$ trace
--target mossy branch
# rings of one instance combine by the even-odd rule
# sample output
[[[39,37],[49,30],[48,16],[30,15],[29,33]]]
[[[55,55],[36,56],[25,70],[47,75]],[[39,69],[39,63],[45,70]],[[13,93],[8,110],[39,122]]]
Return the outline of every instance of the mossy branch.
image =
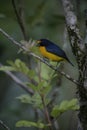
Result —
[[[87,100],[87,48],[85,43],[87,42],[82,38],[82,37],[80,33],[80,31],[78,27],[78,23],[76,14],[75,14],[73,6],[71,2],[71,0],[62,0],[62,4],[64,9],[66,24],[68,32],[69,38],[73,53],[75,55],[76,59],[76,60],[78,64],[79,79],[78,80],[81,85],[79,86],[78,84],[77,86],[80,104],[84,104],[80,106],[79,117],[78,115],[80,122],[79,122],[80,124],[80,128],[77,128],[83,130],[87,130],[87,104],[85,103]],[[79,127],[79,124],[78,125]]]

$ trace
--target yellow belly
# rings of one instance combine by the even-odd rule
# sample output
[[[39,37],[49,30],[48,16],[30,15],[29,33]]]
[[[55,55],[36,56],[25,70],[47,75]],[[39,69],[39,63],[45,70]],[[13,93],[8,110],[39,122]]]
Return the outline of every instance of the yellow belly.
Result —
[[[53,61],[61,61],[65,59],[56,55],[46,51],[45,47],[40,46],[39,49],[40,47],[40,51],[43,56],[44,57],[45,57]]]

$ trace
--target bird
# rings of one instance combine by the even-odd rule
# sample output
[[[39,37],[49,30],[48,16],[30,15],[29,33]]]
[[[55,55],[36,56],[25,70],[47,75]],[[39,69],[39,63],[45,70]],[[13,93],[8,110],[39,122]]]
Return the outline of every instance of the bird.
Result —
[[[66,61],[72,65],[73,67],[73,65],[69,59],[68,58],[65,52],[63,51],[65,50],[63,50],[57,45],[51,41],[47,39],[40,39],[36,41],[37,45],[35,46],[38,46],[41,54],[42,54],[43,57],[48,59],[52,61],[58,62],[62,61]]]

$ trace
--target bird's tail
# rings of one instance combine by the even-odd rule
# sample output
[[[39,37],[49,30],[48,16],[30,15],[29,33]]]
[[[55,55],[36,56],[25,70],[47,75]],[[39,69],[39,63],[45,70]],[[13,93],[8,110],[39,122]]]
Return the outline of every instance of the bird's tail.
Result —
[[[67,58],[67,61],[73,66],[74,66],[71,61]]]

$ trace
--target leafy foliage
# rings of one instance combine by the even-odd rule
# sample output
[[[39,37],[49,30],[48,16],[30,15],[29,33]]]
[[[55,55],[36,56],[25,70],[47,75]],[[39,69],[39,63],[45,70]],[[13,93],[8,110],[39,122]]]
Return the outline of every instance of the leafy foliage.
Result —
[[[45,64],[40,64],[39,67],[40,67],[39,69],[35,70],[27,68],[29,67],[25,64],[26,63],[20,60],[21,59],[17,59],[13,62],[14,61],[8,61],[9,66],[4,66],[0,67],[0,71],[9,71],[7,70],[11,71],[20,72],[27,76],[29,78],[29,82],[25,83],[27,86],[27,87],[31,88],[34,92],[35,93],[31,96],[27,94],[20,95],[20,96],[16,98],[19,99],[22,103],[26,103],[32,105],[33,108],[40,109],[42,112],[45,108],[47,112],[48,107],[49,109],[49,103],[50,105],[52,98],[50,97],[49,99],[49,94],[52,88],[52,79],[54,79],[56,75],[57,76],[58,75],[54,74],[54,72],[49,70],[48,68],[43,71],[45,66],[43,65]],[[79,109],[79,107],[77,99],[73,99],[69,101],[66,101],[68,100],[62,101],[60,105],[52,105],[49,110],[50,111],[49,116],[51,116],[55,119],[61,115],[63,113],[69,110],[74,110],[74,111]],[[39,122],[34,122],[23,120],[22,121],[18,121],[16,124],[16,127],[34,127],[41,128],[48,127],[49,125],[49,121],[47,125],[44,123],[37,121]],[[37,70],[39,71],[37,73]],[[44,97],[44,102],[43,100]]]
[[[69,101],[66,100],[61,102],[61,104],[59,105],[54,106],[52,110],[51,115],[52,116],[56,118],[57,117],[61,114],[69,110],[79,110],[78,100],[77,99],[73,99]]]
[[[2,66],[0,67],[0,71],[13,71],[20,72],[28,76],[33,77],[35,75],[35,71],[32,70],[28,68],[24,62],[19,59],[16,59],[15,62],[11,61],[8,61],[8,64],[11,66]]]
[[[29,121],[21,120],[23,121],[19,121],[16,123],[16,127],[33,127],[42,128],[47,127],[47,126],[40,122],[36,122],[38,123]]]
[[[21,72],[29,77],[29,76],[32,77],[35,75],[35,71],[32,70],[28,68],[24,62],[19,59],[16,59],[15,62],[9,61],[8,60],[9,66],[10,64],[12,68],[13,66],[14,71]]]
[[[42,109],[43,109],[43,104],[42,103],[41,96],[37,93],[35,93],[32,97],[27,94],[23,95],[22,95],[16,98],[18,99],[23,103],[31,104],[32,105],[37,108]],[[45,101],[46,105],[50,102],[50,99],[46,98],[45,97]]]
[[[15,69],[11,66],[1,66],[0,69],[0,71],[15,71]]]

